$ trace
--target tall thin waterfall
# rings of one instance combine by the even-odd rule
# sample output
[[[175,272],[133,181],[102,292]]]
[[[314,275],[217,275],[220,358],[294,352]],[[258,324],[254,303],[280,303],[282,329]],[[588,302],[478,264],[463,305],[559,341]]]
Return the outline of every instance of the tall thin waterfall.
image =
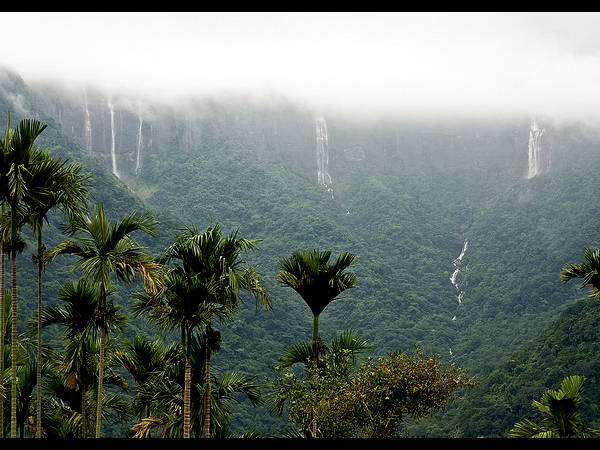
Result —
[[[84,136],[86,148],[89,154],[92,152],[92,128],[89,110],[88,105],[87,94],[84,90],[85,113],[85,125]]]
[[[116,141],[116,136],[114,117],[114,105],[108,100],[108,107],[110,112],[111,126],[111,151],[112,171],[114,175],[120,178],[118,173],[116,159],[116,147],[115,149]]]
[[[464,293],[460,288],[457,282],[457,278],[461,271],[462,265],[462,261],[464,257],[468,247],[468,241],[469,240],[465,239],[461,252],[457,258],[453,260],[453,265],[455,269],[450,277],[451,284],[455,287],[458,304],[457,308],[461,306]],[[457,316],[456,314],[452,317],[452,321],[456,321]],[[451,347],[449,351],[452,358],[454,356]]]
[[[143,119],[140,114],[138,117],[139,118],[138,135],[137,143],[136,164],[135,173],[138,174],[141,168],[141,155],[143,142],[142,131],[143,123]]]
[[[317,173],[318,183],[324,186],[331,195],[333,200],[333,185],[331,176],[329,172],[328,134],[327,129],[327,125],[325,119],[321,117],[316,119],[316,145],[317,167]]]
[[[450,277],[450,281],[452,285],[456,288],[457,292],[457,296],[458,302],[460,305],[462,302],[463,293],[460,289],[456,281],[458,274],[461,272],[460,267],[463,258],[466,252],[468,245],[468,240],[465,239],[463,247],[461,252],[457,258],[453,260],[453,264],[455,269]]]
[[[534,118],[531,124],[529,132],[528,155],[528,179],[531,179],[537,175],[548,171],[550,163],[549,151],[544,144],[544,139],[545,129],[539,127],[536,119]]]

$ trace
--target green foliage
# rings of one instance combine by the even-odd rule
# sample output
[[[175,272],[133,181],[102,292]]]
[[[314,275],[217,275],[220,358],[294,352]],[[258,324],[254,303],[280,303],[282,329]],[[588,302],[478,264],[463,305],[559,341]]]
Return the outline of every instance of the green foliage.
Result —
[[[318,370],[318,377],[313,377],[313,366],[306,363],[305,378],[300,378],[292,372],[282,370],[290,366],[289,354],[280,359],[281,364],[277,368],[281,375],[273,384],[275,393],[273,408],[280,414],[286,406],[289,420],[305,435],[311,426],[313,413],[317,418],[318,437],[335,438],[364,437],[381,438],[396,437],[400,435],[400,428],[406,415],[417,419],[422,418],[442,408],[453,399],[457,391],[474,385],[465,371],[452,364],[444,369],[438,356],[426,357],[422,350],[418,350],[414,356],[397,351],[375,361],[368,359],[357,368],[348,361],[356,352],[353,348],[365,350],[364,342],[358,337],[353,338],[356,345],[340,344],[351,335],[341,335],[339,341],[332,344],[332,350],[325,355]],[[298,358],[299,363],[306,358]]]
[[[294,289],[304,300],[312,311],[313,315],[318,316],[328,304],[346,290],[355,287],[357,279],[355,275],[345,270],[354,263],[355,255],[346,252],[342,254],[334,261],[330,262],[331,251],[314,251],[294,252],[291,257],[280,260],[281,271],[278,276],[279,282]]]
[[[153,367],[148,364],[149,360],[144,358],[144,364],[148,369],[138,379],[137,392],[132,405],[137,416],[142,418],[133,427],[135,437],[149,437],[154,436],[183,437],[183,391],[186,351],[179,345],[167,348],[157,343],[151,343],[153,357],[157,363]],[[237,372],[226,372],[219,377],[213,375],[213,384],[210,390],[214,437],[227,433],[232,413],[232,405],[238,401],[238,396],[245,396],[253,405],[262,403],[261,387],[252,376],[246,376]],[[191,434],[196,437],[201,437],[204,422],[204,397],[206,393],[204,353],[203,340],[193,337],[190,342],[191,352]],[[129,361],[134,355],[128,351],[120,354],[120,361]],[[136,344],[136,349],[142,347],[142,340]],[[139,372],[139,367],[134,368]]]
[[[222,328],[222,350],[215,355],[215,366],[266,377],[268,366],[292,344],[307,338],[309,308],[276,281],[279,259],[301,248],[324,248],[357,255],[354,268],[361,285],[352,292],[352,302],[332,302],[322,313],[321,333],[326,341],[346,327],[359,330],[372,344],[378,358],[416,343],[475,374],[481,383],[447,410],[415,422],[404,420],[411,433],[432,436],[506,436],[511,425],[526,415],[532,401],[570,372],[587,376],[590,398],[597,399],[598,385],[593,375],[598,360],[592,311],[567,309],[578,299],[577,286],[559,284],[558,276],[566,261],[576,261],[583,246],[598,248],[600,235],[598,194],[598,132],[582,126],[548,124],[547,134],[552,137],[552,172],[529,180],[525,179],[527,126],[521,119],[503,123],[352,123],[328,116],[330,168],[335,184],[335,200],[315,182],[314,115],[286,103],[266,108],[241,102],[199,101],[189,109],[200,112],[194,118],[167,106],[154,109],[152,145],[145,148],[142,171],[119,180],[106,170],[100,146],[90,155],[78,142],[83,125],[81,104],[56,91],[32,91],[18,76],[3,77],[3,86],[22,101],[23,109],[14,113],[15,121],[34,114],[48,124],[38,143],[53,156],[71,159],[94,171],[90,191],[113,221],[134,211],[150,211],[161,224],[156,237],[142,235],[138,240],[152,256],[161,254],[183,223],[207,225],[216,217],[224,227],[262,238],[261,249],[247,258],[261,274],[274,302],[268,315],[242,304],[235,321]],[[281,427],[282,420],[243,401],[237,408],[230,427],[236,432],[258,427],[268,432]],[[72,271],[71,261],[58,258],[45,271],[45,303],[57,305],[57,293],[65,280],[81,278],[81,270]],[[458,281],[465,294],[461,305],[457,305],[455,289],[447,282],[465,237],[470,241]],[[35,309],[35,285],[25,282],[19,288],[21,330]],[[35,268],[30,262],[30,250],[37,245],[24,230],[22,237],[28,248],[19,258],[19,279],[35,280]],[[149,336],[157,339],[159,331],[139,317],[119,337]],[[64,242],[60,214],[51,212],[46,232],[48,242]],[[117,287],[113,296],[116,305],[126,306],[139,285]],[[565,331],[567,324],[561,322],[555,336],[555,318],[569,310],[570,326],[581,325],[587,333]],[[591,421],[600,416],[596,401],[582,405],[582,414]],[[14,106],[11,99],[0,94],[0,123],[6,123],[6,111]],[[46,337],[55,348],[63,347],[62,334],[50,327]],[[106,430],[110,435],[125,436],[128,425],[115,424]],[[456,405],[464,410],[456,420]],[[526,351],[514,353],[526,343]]]
[[[581,279],[581,288],[589,287],[589,297],[594,297],[600,295],[600,275],[599,271],[600,267],[600,250],[593,251],[586,247],[584,248],[584,262],[580,264],[566,264],[566,268],[561,271],[561,281],[565,283],[572,279],[576,278]]]
[[[582,399],[585,376],[570,376],[564,378],[558,391],[548,390],[542,396],[540,401],[533,400],[532,406],[541,412],[543,417],[543,427],[527,419],[517,423],[508,435],[514,438],[559,438],[582,437],[600,437],[600,429],[593,429],[586,426],[579,413],[580,405]]]
[[[600,371],[600,301],[584,299],[566,308],[557,319],[547,324],[546,329],[520,349],[504,357],[490,373],[476,377],[479,384],[448,408],[447,414],[435,416],[435,422],[440,425],[436,428],[412,427],[420,432],[435,436],[445,436],[452,432],[461,437],[506,437],[516,422],[528,416],[536,423],[543,419],[536,409],[532,417],[530,408],[533,400],[541,397],[545,391],[560,383],[566,373],[578,373],[586,377],[588,388],[586,399],[581,404],[581,416],[590,426],[598,428],[600,424],[600,392],[596,388]]]

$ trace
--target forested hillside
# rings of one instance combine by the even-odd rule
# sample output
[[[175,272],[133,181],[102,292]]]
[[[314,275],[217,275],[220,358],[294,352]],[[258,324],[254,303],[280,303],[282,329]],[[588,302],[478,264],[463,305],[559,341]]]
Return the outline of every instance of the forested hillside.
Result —
[[[503,357],[491,373],[482,377],[480,384],[450,407],[444,419],[445,425],[441,435],[451,432],[460,437],[506,437],[514,424],[525,418],[540,422],[541,414],[531,406],[532,400],[538,400],[547,389],[557,389],[565,374],[584,375],[586,379],[581,404],[582,415],[589,424],[597,427],[599,414],[598,379],[600,306],[596,300],[583,299],[565,309],[556,320],[551,321],[543,331],[520,349]]]
[[[514,422],[529,415],[532,400],[570,374],[592,375],[600,357],[593,351],[598,335],[589,332],[598,319],[593,301],[573,303],[581,297],[576,283],[562,285],[558,274],[565,263],[581,261],[584,246],[600,247],[598,180],[600,134],[586,127],[540,120],[547,130],[551,170],[527,179],[529,118],[516,119],[512,122],[440,123],[365,122],[325,116],[332,192],[318,182],[318,148],[315,132],[316,114],[283,101],[267,106],[241,100],[199,99],[181,107],[138,103],[88,91],[85,106],[82,95],[59,87],[27,86],[17,75],[6,73],[0,77],[0,123],[5,123],[8,110],[13,121],[32,116],[50,124],[39,144],[55,155],[81,161],[94,172],[93,193],[113,219],[135,210],[152,212],[160,222],[158,238],[139,237],[156,256],[172,242],[176,228],[196,223],[201,229],[217,221],[226,232],[238,229],[241,236],[262,241],[248,259],[261,273],[274,301],[272,311],[257,309],[249,296],[236,320],[220,328],[224,342],[214,359],[215,370],[236,369],[264,380],[274,374],[269,367],[295,341],[309,341],[312,317],[308,308],[295,292],[276,283],[280,260],[297,250],[317,248],[356,254],[357,288],[348,290],[322,313],[320,333],[327,343],[342,330],[352,329],[368,340],[376,357],[395,350],[411,350],[415,343],[470,372],[481,384],[448,408],[448,417],[441,414],[408,428],[421,435],[505,436]],[[240,432],[253,428],[268,434],[285,426],[285,420],[271,416],[265,406],[255,409],[243,401],[233,416],[232,430]],[[46,269],[46,301],[51,305],[62,282],[71,276],[72,260],[62,256]],[[586,416],[597,421],[598,381],[591,377],[586,387]],[[35,307],[34,285],[23,284],[22,327]],[[123,334],[130,338],[140,333],[156,338],[156,330],[139,318]],[[23,279],[35,277],[29,254],[22,255]],[[128,305],[130,288],[119,290],[119,304]],[[54,228],[46,234],[49,243],[62,239]],[[557,348],[550,363],[543,353]],[[494,410],[499,420],[483,419]],[[60,336],[52,333],[52,343],[58,343]]]

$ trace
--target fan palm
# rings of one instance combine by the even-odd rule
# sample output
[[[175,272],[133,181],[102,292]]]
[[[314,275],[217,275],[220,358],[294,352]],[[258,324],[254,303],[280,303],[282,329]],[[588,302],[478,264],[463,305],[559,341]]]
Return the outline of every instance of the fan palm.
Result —
[[[204,411],[205,437],[211,437],[210,424],[211,354],[217,347],[220,336],[212,327],[213,317],[223,320],[231,320],[235,311],[239,309],[242,300],[241,295],[242,291],[249,292],[268,309],[269,305],[269,295],[260,278],[260,274],[253,267],[248,267],[242,257],[242,252],[253,251],[258,240],[251,240],[237,237],[237,231],[224,236],[218,223],[201,233],[195,226],[182,229],[176,237],[175,243],[165,250],[161,262],[172,265],[166,269],[169,289],[173,295],[179,296],[178,290],[189,298],[187,302],[189,312],[195,314],[193,324],[189,323],[186,339],[189,343],[193,330],[202,330],[205,341],[205,402]],[[184,438],[189,436],[189,422],[184,418]],[[189,412],[189,408],[185,408],[184,412]]]
[[[115,277],[119,280],[129,283],[135,279],[136,274],[141,276],[148,290],[154,290],[153,275],[158,266],[129,235],[137,230],[156,236],[155,230],[158,224],[154,218],[147,214],[138,215],[134,213],[126,216],[112,225],[105,216],[103,206],[99,203],[92,217],[82,215],[73,217],[69,228],[72,233],[80,235],[79,242],[71,240],[58,244],[50,254],[50,260],[61,254],[70,254],[79,257],[79,261],[74,267],[82,269],[86,279],[98,284],[99,288],[97,314],[100,327],[100,355],[98,381],[96,424],[96,438],[101,436],[102,388],[104,360],[104,347],[107,337],[108,328],[105,320],[107,300],[112,285],[110,280]]]
[[[565,283],[574,278],[578,278],[582,280],[581,288],[590,288],[589,297],[599,296],[600,292],[600,249],[595,251],[590,250],[587,246],[584,249],[584,262],[577,264],[566,264],[566,266],[561,272],[561,281]]]
[[[325,350],[327,365],[323,360],[319,360],[319,370],[326,369],[337,378],[349,376],[358,355],[371,348],[367,340],[350,330],[345,330],[340,333],[338,337],[333,340],[330,347]],[[284,354],[277,359],[278,364],[272,368],[277,371],[282,371],[298,364],[303,364],[307,375],[314,369],[312,357],[313,355],[311,342],[296,342]],[[277,415],[282,415],[285,404],[289,399],[289,391],[285,390],[291,387],[295,379],[284,376],[281,383],[276,384],[276,394],[273,398],[274,400],[271,406],[271,411]]]
[[[356,356],[362,352],[371,348],[368,344],[367,340],[362,338],[351,330],[346,330],[341,332],[339,336],[333,340],[330,348],[325,349],[324,353],[331,356],[333,364],[340,364],[346,361],[354,362]],[[275,367],[276,370],[287,368],[299,363],[304,365],[308,370],[313,363],[312,359],[313,355],[311,342],[298,342],[293,344],[282,356],[278,358],[278,363]],[[318,365],[321,366],[321,360]]]
[[[319,317],[324,308],[346,290],[355,287],[357,279],[355,275],[346,271],[355,261],[355,255],[347,252],[343,253],[334,261],[330,263],[331,251],[314,250],[294,252],[290,258],[280,259],[280,271],[277,281],[292,288],[299,294],[309,307],[313,315],[312,351],[315,382],[317,377],[318,355],[322,344],[318,333]],[[313,417],[312,432],[316,437],[316,417]]]
[[[557,438],[580,437],[600,437],[600,430],[589,428],[585,425],[580,415],[580,406],[583,390],[583,386],[586,379],[582,376],[571,376],[564,378],[558,391],[547,390],[542,396],[540,402],[533,400],[532,405],[542,413],[543,419],[543,425],[538,425],[527,419],[516,424],[510,432],[508,437],[525,438]]]

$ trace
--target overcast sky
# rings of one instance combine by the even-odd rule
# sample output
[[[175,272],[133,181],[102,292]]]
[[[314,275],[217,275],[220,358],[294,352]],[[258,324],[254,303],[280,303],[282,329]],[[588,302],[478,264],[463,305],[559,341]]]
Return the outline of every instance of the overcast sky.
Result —
[[[19,72],[25,80],[59,79],[69,83],[90,83],[114,90],[125,90],[140,95],[167,98],[224,92],[250,93],[265,97],[277,92],[326,112],[330,107],[358,114],[409,116],[445,115],[455,117],[536,114],[571,119],[600,119],[600,13],[319,13],[298,12],[278,13],[254,12],[241,13],[193,12],[182,13],[0,12],[0,63]]]

